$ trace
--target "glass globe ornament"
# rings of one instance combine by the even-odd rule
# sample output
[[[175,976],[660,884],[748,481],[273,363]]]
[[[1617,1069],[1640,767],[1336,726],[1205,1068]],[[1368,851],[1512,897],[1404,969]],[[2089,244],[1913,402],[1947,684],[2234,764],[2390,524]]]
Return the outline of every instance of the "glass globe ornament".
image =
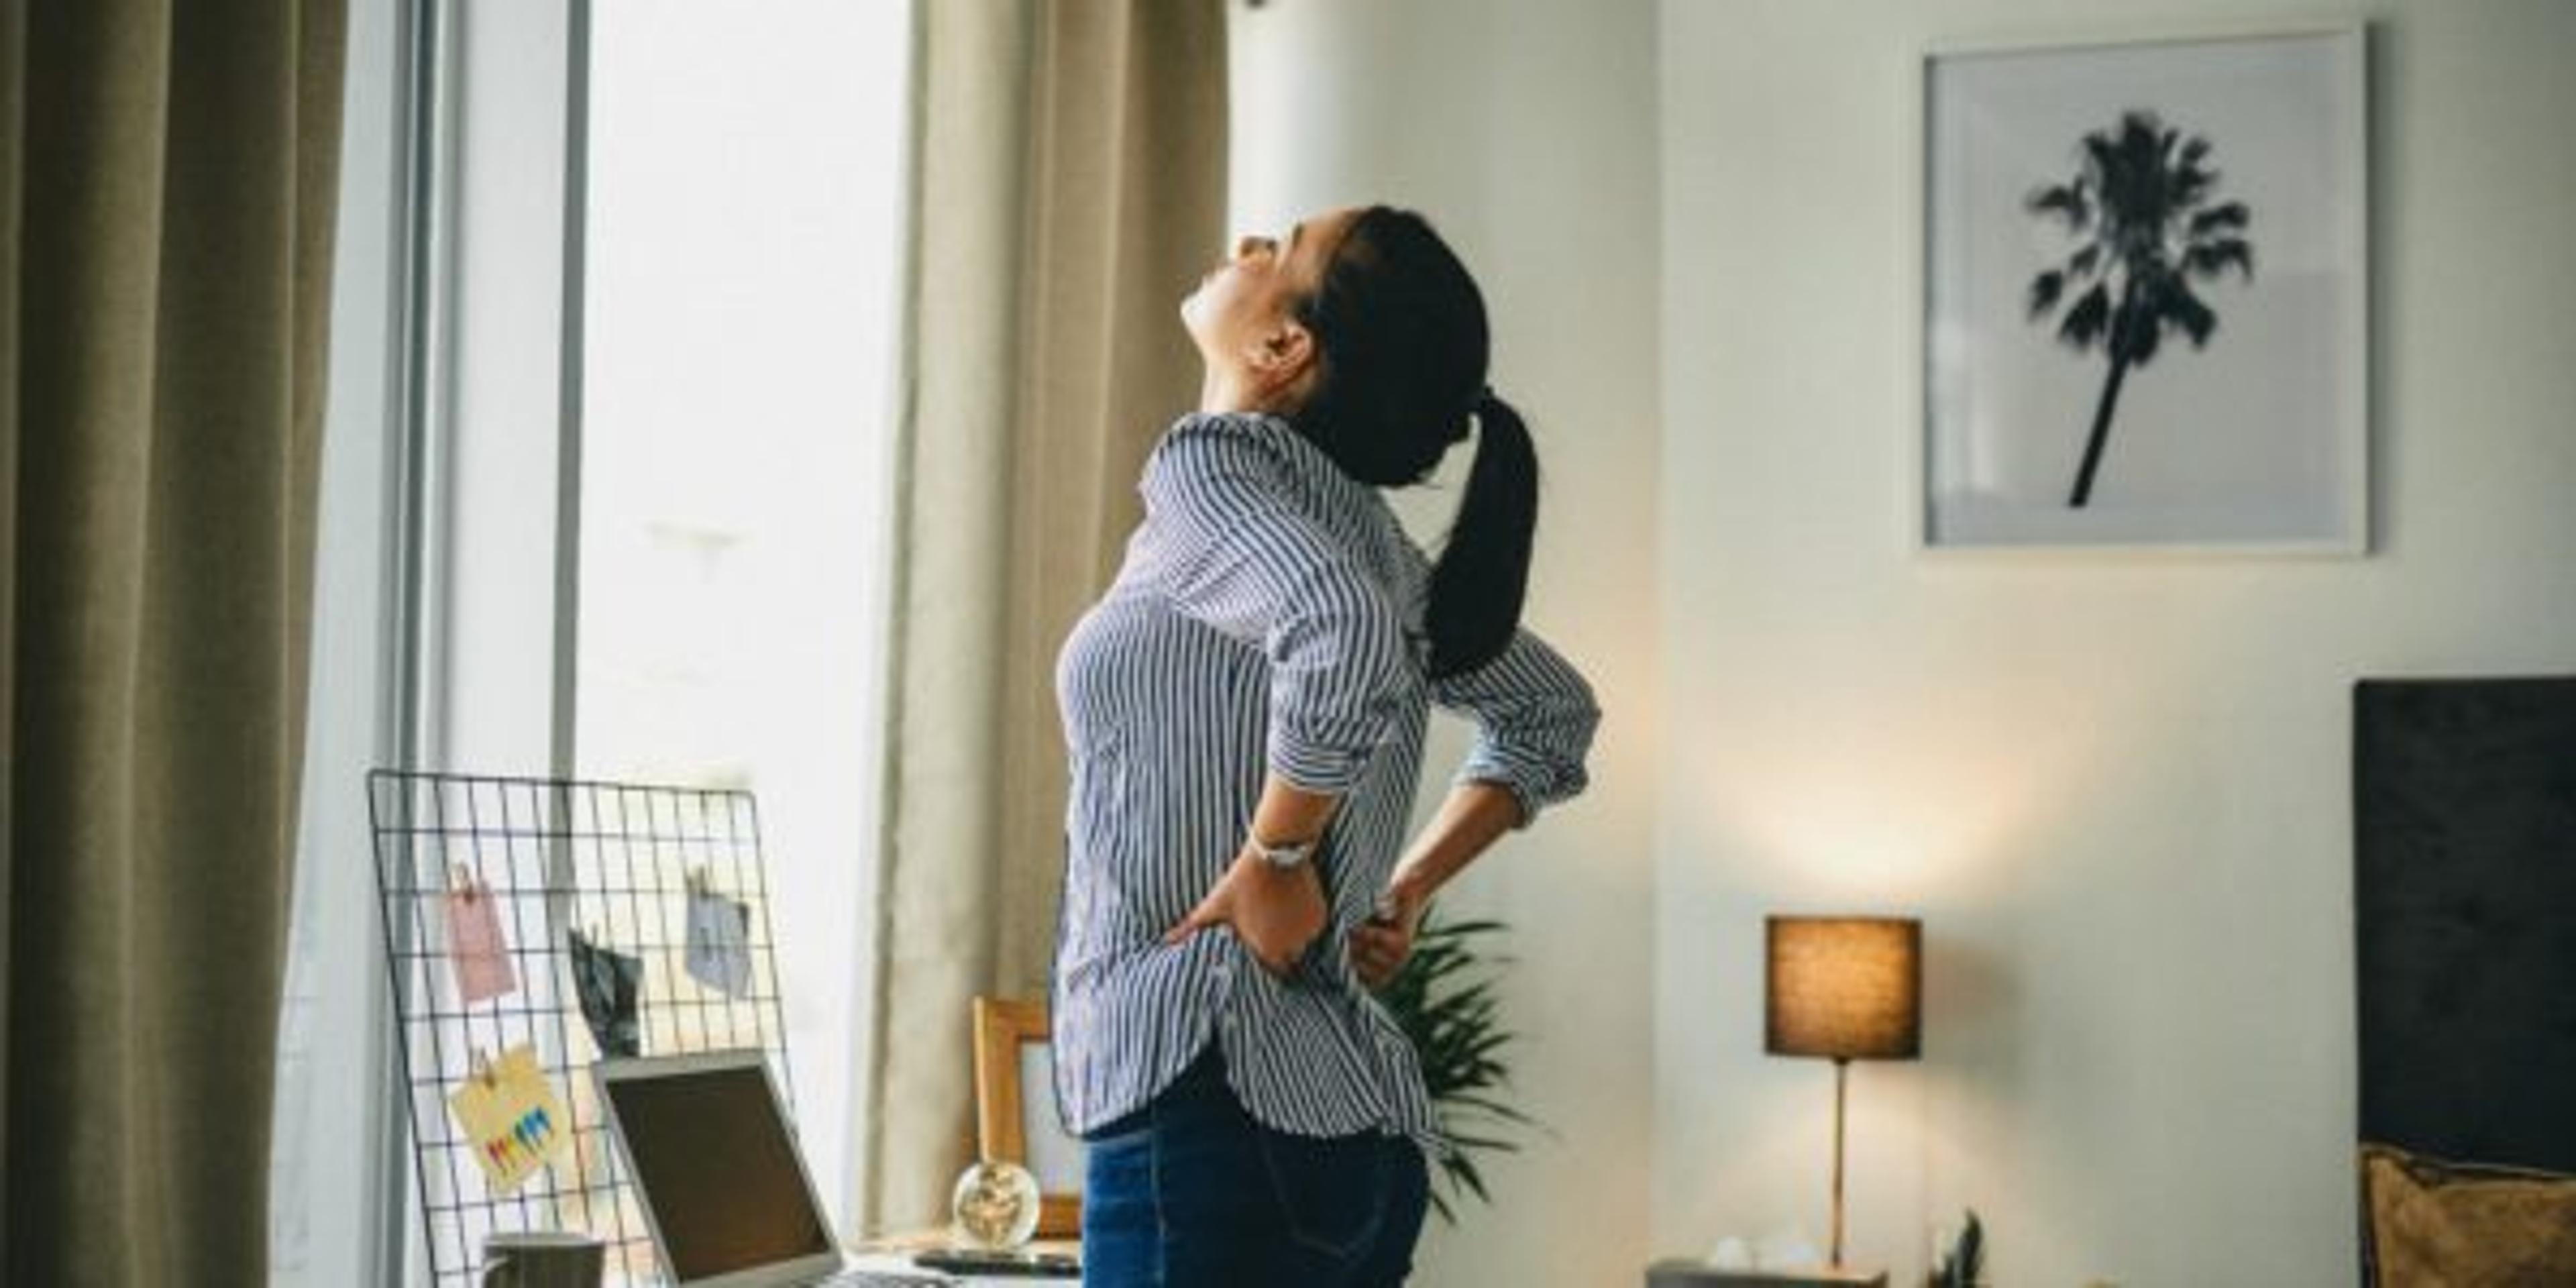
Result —
[[[952,1211],[956,1231],[968,1243],[981,1248],[1010,1249],[1026,1244],[1034,1234],[1040,1215],[1040,1190],[1035,1177],[1024,1167],[1005,1160],[982,1160],[968,1167],[960,1176],[952,1195]]]

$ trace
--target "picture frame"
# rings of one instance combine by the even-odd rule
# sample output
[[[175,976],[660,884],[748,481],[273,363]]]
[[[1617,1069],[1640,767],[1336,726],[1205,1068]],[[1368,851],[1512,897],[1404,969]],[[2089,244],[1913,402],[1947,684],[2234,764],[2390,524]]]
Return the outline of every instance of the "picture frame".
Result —
[[[2093,43],[1994,44],[1936,49],[1923,56],[1923,291],[1917,540],[1925,550],[2057,550],[2362,555],[2368,552],[2369,326],[2366,26],[2355,24]]]
[[[1050,1017],[1045,1002],[979,996],[973,1000],[973,1040],[979,1152],[984,1159],[1013,1162],[1029,1169],[1039,1182],[1041,1200],[1037,1239],[1071,1239],[1080,1237],[1083,1154],[1080,1139],[1066,1132],[1055,1109]]]

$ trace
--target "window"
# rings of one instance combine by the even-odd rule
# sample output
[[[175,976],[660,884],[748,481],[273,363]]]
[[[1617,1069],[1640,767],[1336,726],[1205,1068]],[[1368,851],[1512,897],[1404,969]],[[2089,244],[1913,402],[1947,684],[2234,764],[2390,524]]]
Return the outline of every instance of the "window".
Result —
[[[577,776],[752,789],[759,798],[801,1135],[826,1203],[846,1212],[849,1099],[875,817],[875,686],[881,675],[889,362],[893,349],[904,6],[808,0],[712,5],[700,0],[621,0],[596,11],[592,43],[574,768]]]
[[[370,764],[747,787],[759,796],[802,1141],[826,1203],[847,1218],[873,885],[892,395],[910,5],[829,0],[648,0],[532,6],[486,0],[354,0],[345,209],[333,406],[330,415],[303,850],[280,1062],[275,1283],[380,1282],[389,1252],[421,1281],[407,1124],[381,1053],[389,1020],[361,777]],[[409,355],[364,397],[369,345]],[[410,230],[387,246],[363,234],[369,216]],[[373,307],[374,332],[345,341]]]

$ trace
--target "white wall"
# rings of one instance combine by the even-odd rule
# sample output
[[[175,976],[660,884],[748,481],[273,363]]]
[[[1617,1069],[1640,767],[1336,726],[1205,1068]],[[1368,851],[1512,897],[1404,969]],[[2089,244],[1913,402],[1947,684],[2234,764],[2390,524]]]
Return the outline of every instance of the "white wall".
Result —
[[[1594,791],[1486,856],[1442,900],[1448,910],[1509,920],[1515,964],[1502,985],[1509,1020],[1526,1035],[1514,1050],[1518,1103],[1555,1129],[1489,1168],[1494,1206],[1465,1203],[1458,1231],[1432,1224],[1415,1282],[1428,1285],[1580,1285],[1636,1283],[1647,1243],[1653,819],[1660,702],[1655,651],[1656,233],[1652,7],[1643,0],[1574,5],[1533,0],[1280,0],[1257,9],[1233,5],[1233,210],[1244,229],[1276,229],[1313,210],[1381,200],[1425,211],[1480,278],[1495,325],[1495,386],[1527,412],[1540,446],[1545,488],[1530,618],[1592,676],[1609,712],[1595,757]],[[1433,746],[1423,801],[1433,804],[1464,745],[1450,727]],[[1456,492],[1432,492],[1407,511],[1426,533],[1445,526]]]
[[[1760,1054],[1760,918],[1778,910],[1907,909],[1926,918],[1929,971],[1925,1059],[1852,1071],[1852,1225],[1856,1259],[1919,1275],[1931,1225],[1974,1205],[1989,1221],[1997,1283],[2340,1284],[2355,1278],[2348,688],[2358,676],[2576,669],[2568,555],[2576,549],[2576,262],[2563,237],[2576,183],[2573,5],[2497,0],[2298,6],[2294,17],[2370,16],[2374,30],[2375,554],[2363,560],[1926,557],[1910,548],[1918,251],[1919,56],[1926,46],[2000,37],[2159,33],[2243,22],[2243,5],[2136,0],[2107,17],[2031,0],[1881,0],[1832,4],[1665,0],[1661,9],[1664,441],[1661,605],[1670,673],[1657,875],[1655,1244],[1676,1251],[1797,1221],[1822,1240],[1830,1137],[1830,1067]]]

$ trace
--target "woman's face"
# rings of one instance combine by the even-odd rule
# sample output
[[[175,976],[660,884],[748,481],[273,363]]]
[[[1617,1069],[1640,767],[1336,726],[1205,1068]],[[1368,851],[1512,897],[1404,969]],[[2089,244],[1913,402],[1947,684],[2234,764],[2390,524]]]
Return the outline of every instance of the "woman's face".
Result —
[[[1247,236],[1240,239],[1232,256],[1209,271],[1180,307],[1181,317],[1212,373],[1224,374],[1253,389],[1281,393],[1301,384],[1317,359],[1313,339],[1295,319],[1296,304],[1314,292],[1360,211],[1351,207],[1302,220],[1280,237]]]

